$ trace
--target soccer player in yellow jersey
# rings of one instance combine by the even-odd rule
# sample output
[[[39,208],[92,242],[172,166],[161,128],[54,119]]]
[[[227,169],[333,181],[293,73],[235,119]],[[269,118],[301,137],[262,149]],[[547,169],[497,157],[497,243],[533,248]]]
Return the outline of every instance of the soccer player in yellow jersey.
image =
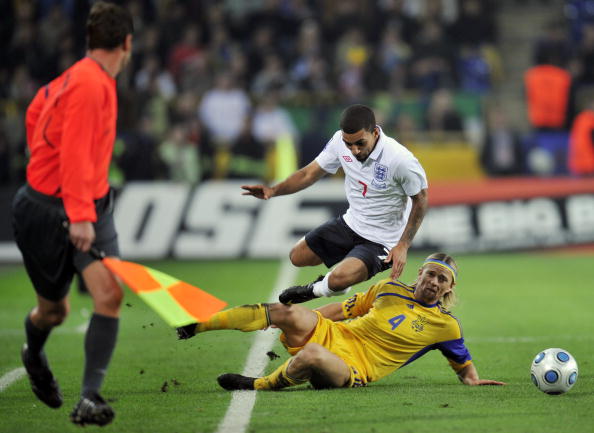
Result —
[[[283,330],[280,339],[292,357],[268,376],[259,378],[247,377],[237,374],[223,374],[217,379],[220,385],[227,390],[273,390],[309,382],[316,388],[353,387],[364,386],[369,382],[376,381],[434,349],[441,350],[460,380],[467,385],[504,385],[503,382],[480,379],[465,345],[458,320],[447,310],[455,300],[454,289],[457,277],[457,266],[453,258],[442,252],[428,256],[419,270],[415,283],[410,286],[390,279],[381,280],[364,293],[358,293],[343,302],[332,303],[312,311],[300,305],[259,304],[236,307],[216,314],[205,322],[178,328],[179,339],[187,339],[200,332],[221,329],[236,329],[248,332],[273,325]]]

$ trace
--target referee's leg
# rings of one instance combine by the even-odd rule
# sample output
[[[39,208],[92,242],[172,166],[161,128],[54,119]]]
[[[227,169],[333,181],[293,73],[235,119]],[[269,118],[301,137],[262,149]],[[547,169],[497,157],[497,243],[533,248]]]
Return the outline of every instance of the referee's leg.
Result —
[[[83,397],[91,398],[98,395],[110,360],[115,346],[118,332],[120,308],[123,297],[122,289],[108,269],[99,261],[94,261],[83,269],[82,276],[94,303],[94,309],[85,338],[85,367],[83,379],[82,392]]]
[[[51,301],[37,294],[37,306],[33,309],[29,315],[29,317],[34,326],[39,329],[49,331],[54,327],[58,326],[64,321],[68,314],[70,309],[68,298],[68,296],[58,301]]]
[[[110,317],[119,317],[120,308],[123,297],[123,291],[113,275],[105,266],[101,261],[94,261],[82,271],[82,276],[93,299],[94,305],[94,312],[100,314]]]
[[[26,343],[23,347],[21,353],[22,360],[30,380],[32,390],[39,399],[51,408],[59,408],[64,401],[58,384],[50,368],[44,349],[45,344],[53,328],[60,325],[67,316],[69,309],[68,297],[55,301],[49,300],[37,294],[37,306],[26,316],[25,323]]]

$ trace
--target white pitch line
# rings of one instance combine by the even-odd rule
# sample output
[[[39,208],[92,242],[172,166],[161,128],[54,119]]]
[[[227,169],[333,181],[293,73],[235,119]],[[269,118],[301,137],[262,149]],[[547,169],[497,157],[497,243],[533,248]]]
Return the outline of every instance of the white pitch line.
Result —
[[[244,433],[249,425],[253,408],[255,403],[257,392],[253,391],[233,391],[230,405],[223,419],[217,428],[217,433]],[[242,375],[256,377],[260,377],[269,361],[269,359],[266,353],[270,351],[279,332],[277,329],[269,329],[257,333],[247,358],[246,364]],[[295,281],[297,273],[297,269],[288,260],[284,260],[281,264],[281,268],[273,291],[270,298],[271,303],[278,302],[278,295],[287,287]]]
[[[12,370],[0,377],[0,392],[3,392],[7,388],[13,383],[17,381],[24,376],[26,372],[24,367],[19,367]]]
[[[79,325],[74,328],[68,327],[59,327],[52,331],[52,335],[57,335],[84,334],[88,327],[90,321],[85,321]],[[16,329],[0,329],[0,337],[17,336],[21,336],[25,339],[25,333],[24,328],[20,328]]]

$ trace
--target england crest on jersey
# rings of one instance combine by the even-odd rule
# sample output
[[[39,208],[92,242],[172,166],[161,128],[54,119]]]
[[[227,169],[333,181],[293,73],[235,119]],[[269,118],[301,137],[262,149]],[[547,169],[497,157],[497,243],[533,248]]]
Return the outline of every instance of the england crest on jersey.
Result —
[[[379,182],[383,182],[386,180],[388,171],[388,167],[384,165],[377,163],[375,163],[374,168],[374,179]]]

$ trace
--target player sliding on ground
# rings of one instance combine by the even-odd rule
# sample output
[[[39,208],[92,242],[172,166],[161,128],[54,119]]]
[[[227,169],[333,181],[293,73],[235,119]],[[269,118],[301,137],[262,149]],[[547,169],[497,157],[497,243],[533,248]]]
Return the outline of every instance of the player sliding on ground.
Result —
[[[177,330],[180,339],[187,339],[201,332],[223,329],[237,329],[245,332],[259,330],[273,325],[283,330],[280,339],[292,357],[269,375],[258,378],[248,377],[237,374],[224,374],[218,377],[219,385],[228,390],[273,390],[309,382],[316,388],[358,387],[376,381],[434,349],[440,350],[463,383],[467,385],[504,385],[503,382],[480,379],[466,347],[458,321],[448,310],[455,300],[454,289],[457,277],[457,265],[451,256],[441,253],[428,256],[419,270],[415,283],[410,286],[387,278],[374,285],[366,293],[358,293],[343,302],[332,303],[312,311],[300,305],[262,304],[240,306],[216,314],[206,322],[185,326]]]

